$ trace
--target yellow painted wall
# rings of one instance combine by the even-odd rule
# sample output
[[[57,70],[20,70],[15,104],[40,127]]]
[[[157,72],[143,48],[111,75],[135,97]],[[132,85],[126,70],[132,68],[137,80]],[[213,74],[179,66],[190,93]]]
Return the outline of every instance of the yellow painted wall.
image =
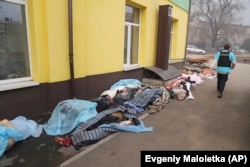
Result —
[[[46,18],[46,10],[44,10],[46,5],[45,1],[34,1],[30,0],[27,2],[28,6],[28,24],[29,22],[28,30],[29,36],[30,50],[32,61],[32,67],[33,77],[35,81],[42,82],[48,81],[49,77],[49,67],[48,63],[49,58],[48,49],[47,29]]]
[[[46,19],[47,17],[47,21],[48,43],[48,47],[50,75],[49,81],[51,82],[69,79],[69,51],[68,46],[69,48],[68,40],[69,42],[68,33],[68,24],[67,1],[55,0],[47,0],[46,8],[47,14]]]
[[[185,56],[186,45],[186,41],[188,21],[188,12],[182,9],[183,8],[178,8],[173,5],[174,7],[173,14],[172,16],[174,21],[173,22],[174,27],[173,32],[173,38],[172,55],[171,59],[183,59]]]
[[[50,1],[51,0],[42,1],[36,1],[28,0],[28,19],[29,23],[30,45],[31,55],[32,59],[33,77],[35,81],[41,82],[53,82],[65,80],[69,79],[69,69],[68,46],[68,28],[67,1],[56,0]]]
[[[125,15],[125,4],[128,3],[140,7],[142,12],[141,18],[140,37],[139,65],[144,66],[153,66],[155,63],[157,40],[158,12],[159,5],[165,5],[171,3],[167,0],[98,0],[73,0],[73,22],[75,78],[80,78],[91,75],[102,74],[113,72],[122,71],[123,69],[124,35]],[[70,79],[69,65],[68,32],[68,1],[56,0],[45,0],[41,1],[27,0],[29,16],[30,47],[32,55],[33,79],[39,82],[56,82]],[[184,57],[186,36],[187,30],[188,13],[182,9],[178,9],[174,4],[171,4],[174,8],[173,15],[175,22],[174,36],[172,54],[175,58]]]
[[[125,2],[121,0],[90,1],[74,0],[74,4],[73,8],[74,12],[73,14],[75,24],[74,25],[74,30],[75,64],[75,77],[81,77],[85,75],[92,75],[120,71],[123,69],[124,27],[125,19]]]
[[[134,3],[141,7],[142,11],[141,24],[140,50],[140,65],[145,66],[152,66],[155,64],[156,48],[157,46],[158,12],[159,5],[164,5],[168,4],[173,6],[173,13],[172,13],[174,29],[173,32],[174,32],[172,42],[171,56],[170,59],[175,59],[179,60],[179,61],[185,57],[186,40],[188,20],[188,12],[179,7],[167,0],[152,1],[144,0],[131,0],[126,2],[133,4]]]

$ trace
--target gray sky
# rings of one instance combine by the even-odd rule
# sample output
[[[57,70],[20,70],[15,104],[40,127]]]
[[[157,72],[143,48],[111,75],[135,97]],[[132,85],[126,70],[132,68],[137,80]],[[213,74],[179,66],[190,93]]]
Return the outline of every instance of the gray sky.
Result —
[[[245,2],[246,8],[243,13],[242,15],[243,19],[243,24],[245,25],[249,25],[250,27],[250,0],[244,0]]]

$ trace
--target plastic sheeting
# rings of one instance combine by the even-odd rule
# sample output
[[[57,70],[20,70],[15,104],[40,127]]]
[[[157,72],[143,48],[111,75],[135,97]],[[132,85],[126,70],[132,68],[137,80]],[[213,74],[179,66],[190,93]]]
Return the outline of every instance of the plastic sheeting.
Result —
[[[59,103],[55,108],[51,116],[46,124],[44,124],[44,129],[47,134],[52,136],[61,135],[67,134],[74,130],[79,124],[86,121],[91,118],[96,116],[97,114],[96,108],[97,104],[97,103],[84,100],[72,99],[68,99],[70,100],[65,100]]]
[[[8,144],[8,139],[11,138],[16,142],[27,139],[27,138],[31,136],[35,137],[39,137],[41,135],[42,131],[42,125],[37,124],[35,121],[27,119],[23,116],[19,116],[14,119],[10,121],[12,123],[13,127],[0,126],[0,158],[6,149]]]
[[[6,149],[8,144],[8,140],[10,137],[14,139],[15,141],[19,141],[20,140],[22,136],[20,132],[15,128],[11,128],[3,126],[0,126],[0,144],[1,142],[0,147],[0,157],[2,156]]]
[[[111,86],[110,89],[111,90],[115,89],[121,86],[125,86],[129,87],[133,86],[131,87],[140,87],[142,84],[139,80],[135,79],[123,79],[121,80],[120,80]]]

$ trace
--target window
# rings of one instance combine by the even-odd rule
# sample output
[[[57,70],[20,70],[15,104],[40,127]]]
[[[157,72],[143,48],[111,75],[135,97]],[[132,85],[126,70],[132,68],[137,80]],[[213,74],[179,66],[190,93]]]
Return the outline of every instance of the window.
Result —
[[[30,56],[29,52],[28,43],[27,24],[26,19],[26,9],[25,0],[0,0],[0,61],[0,84],[13,83],[13,82],[26,81],[31,80]]]
[[[171,21],[171,27],[170,36],[170,40],[169,53],[169,57],[172,58],[172,46],[174,31],[173,33],[173,28],[174,24],[173,26],[173,21]],[[172,8],[169,8],[169,12],[170,10],[172,15]]]
[[[139,42],[139,38],[140,20],[140,9],[127,5],[126,4],[125,23],[125,36],[124,41],[125,39],[124,46],[124,65],[126,66],[137,65],[138,63],[138,56]]]

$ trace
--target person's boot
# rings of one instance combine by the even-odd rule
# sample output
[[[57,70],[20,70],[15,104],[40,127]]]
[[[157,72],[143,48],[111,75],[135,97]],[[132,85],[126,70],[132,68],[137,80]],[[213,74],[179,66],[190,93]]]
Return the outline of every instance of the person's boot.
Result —
[[[222,98],[222,93],[218,91],[217,97],[220,98]]]

